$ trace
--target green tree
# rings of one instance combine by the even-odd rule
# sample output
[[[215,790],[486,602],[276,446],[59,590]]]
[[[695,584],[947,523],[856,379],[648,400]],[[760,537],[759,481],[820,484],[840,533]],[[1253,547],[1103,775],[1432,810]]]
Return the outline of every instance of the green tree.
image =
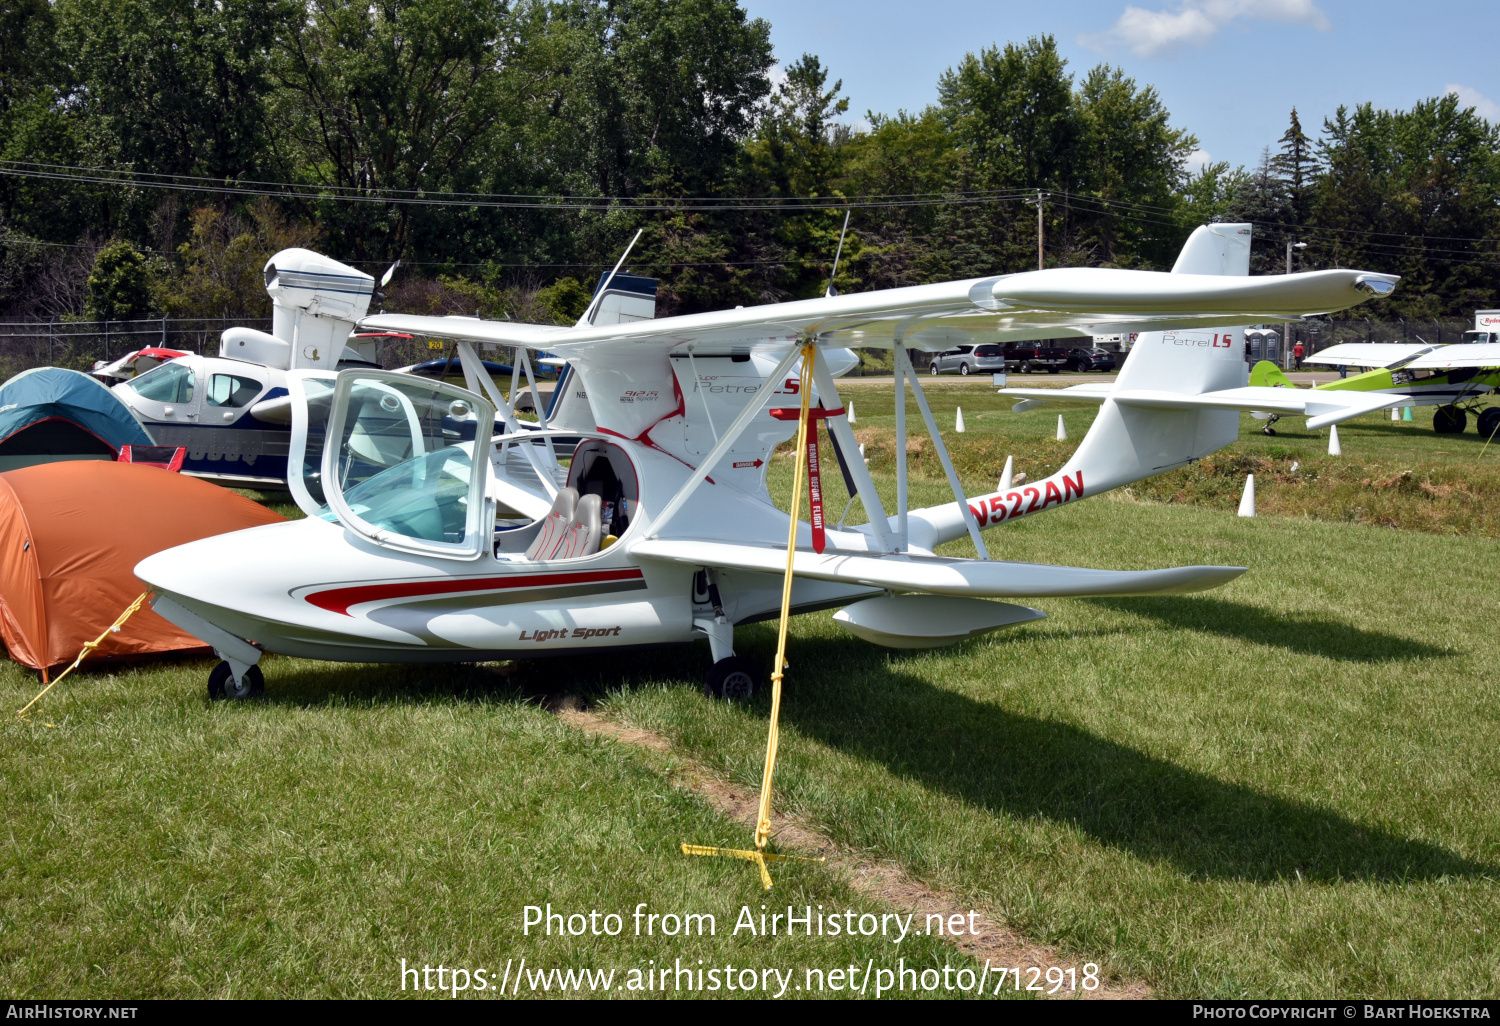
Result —
[[[1314,144],[1303,131],[1296,108],[1292,107],[1289,127],[1280,139],[1280,148],[1272,163],[1285,184],[1291,224],[1299,226],[1305,223],[1309,214],[1311,195],[1318,169]]]
[[[267,73],[270,41],[277,26],[297,20],[302,7],[293,0],[58,0],[59,33],[79,86],[70,98],[101,131],[94,134],[95,159],[122,163],[144,171],[232,178],[263,170],[269,141],[265,133],[264,100],[270,85]]]
[[[94,320],[126,320],[147,315],[152,311],[153,303],[152,291],[153,275],[145,257],[127,240],[115,239],[100,250],[87,280],[87,295],[86,316]]]
[[[1153,87],[1140,87],[1120,70],[1101,64],[1090,71],[1077,91],[1078,116],[1082,127],[1078,167],[1074,177],[1095,208],[1072,215],[1072,246],[1090,251],[1090,262],[1118,265],[1151,264],[1170,267],[1181,240],[1160,230],[1162,216],[1173,204],[1186,178],[1183,165],[1197,144],[1196,136],[1170,126],[1170,116]]]
[[[285,22],[275,42],[274,72],[278,88],[269,106],[285,173],[314,184],[337,187],[356,197],[376,198],[381,190],[428,192],[460,188],[466,166],[478,155],[480,145],[504,103],[497,69],[506,63],[512,42],[506,31],[506,6],[498,0],[311,0],[304,17]],[[327,203],[317,209],[335,247],[349,258],[387,262],[407,252],[413,214],[412,206],[365,202]]]
[[[993,46],[970,55],[939,78],[939,109],[957,144],[964,149],[995,187],[1073,189],[1077,184],[1075,172],[1084,129],[1075,107],[1071,79],[1052,35],[1030,38],[1025,45],[1007,44],[1003,51]]]

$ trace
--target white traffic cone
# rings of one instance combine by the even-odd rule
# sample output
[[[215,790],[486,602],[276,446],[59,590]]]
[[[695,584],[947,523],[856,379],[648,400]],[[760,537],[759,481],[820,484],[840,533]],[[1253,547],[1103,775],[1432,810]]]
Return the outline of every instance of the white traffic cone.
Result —
[[[1002,492],[1009,491],[1012,487],[1013,471],[1013,456],[1008,456],[998,482],[997,491]]]
[[[850,425],[854,425],[856,422],[855,410],[852,402],[847,404],[847,421]]]
[[[1059,414],[1057,423],[1056,440],[1067,440],[1068,437],[1064,423],[1063,416]]]
[[[961,408],[959,407],[956,414],[956,425],[955,429],[956,433],[965,433],[966,431],[964,419]]]
[[[1255,483],[1253,474],[1247,474],[1244,489],[1238,510],[1238,517],[1254,517],[1256,513]]]
[[[1341,447],[1337,429],[1337,425],[1332,425],[1330,430],[1328,454],[1332,456],[1341,456]]]

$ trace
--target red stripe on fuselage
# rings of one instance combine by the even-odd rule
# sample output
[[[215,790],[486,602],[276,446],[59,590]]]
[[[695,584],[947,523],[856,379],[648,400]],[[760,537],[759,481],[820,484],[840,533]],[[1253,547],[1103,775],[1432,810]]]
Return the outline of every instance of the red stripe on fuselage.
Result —
[[[362,603],[389,599],[418,597],[520,588],[580,584],[604,583],[643,579],[642,571],[635,568],[613,570],[566,573],[533,573],[496,577],[403,582],[387,584],[354,586],[311,593],[304,598],[309,603],[329,611],[348,616],[349,607]]]

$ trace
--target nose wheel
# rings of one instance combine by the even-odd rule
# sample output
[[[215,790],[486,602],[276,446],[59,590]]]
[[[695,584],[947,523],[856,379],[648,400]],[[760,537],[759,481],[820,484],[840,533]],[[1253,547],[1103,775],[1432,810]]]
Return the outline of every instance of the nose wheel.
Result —
[[[208,693],[211,700],[242,700],[258,696],[264,692],[264,680],[262,672],[256,664],[248,667],[237,682],[229,661],[220,661],[211,672],[208,681]]]
[[[714,662],[705,679],[704,690],[709,698],[719,698],[729,701],[740,701],[749,699],[755,692],[760,675],[754,662],[743,656],[731,656]]]

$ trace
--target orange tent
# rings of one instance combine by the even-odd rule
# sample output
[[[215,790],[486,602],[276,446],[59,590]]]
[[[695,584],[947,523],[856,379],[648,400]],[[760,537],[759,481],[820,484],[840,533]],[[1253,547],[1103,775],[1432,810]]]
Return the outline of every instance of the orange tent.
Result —
[[[70,663],[86,643],[101,634],[145,588],[132,571],[147,555],[205,537],[283,520],[281,516],[227,489],[144,464],[70,460],[0,473],[0,621],[0,633],[12,659],[36,669]],[[203,643],[143,606],[119,632],[111,635],[97,648],[91,661],[206,648]]]

